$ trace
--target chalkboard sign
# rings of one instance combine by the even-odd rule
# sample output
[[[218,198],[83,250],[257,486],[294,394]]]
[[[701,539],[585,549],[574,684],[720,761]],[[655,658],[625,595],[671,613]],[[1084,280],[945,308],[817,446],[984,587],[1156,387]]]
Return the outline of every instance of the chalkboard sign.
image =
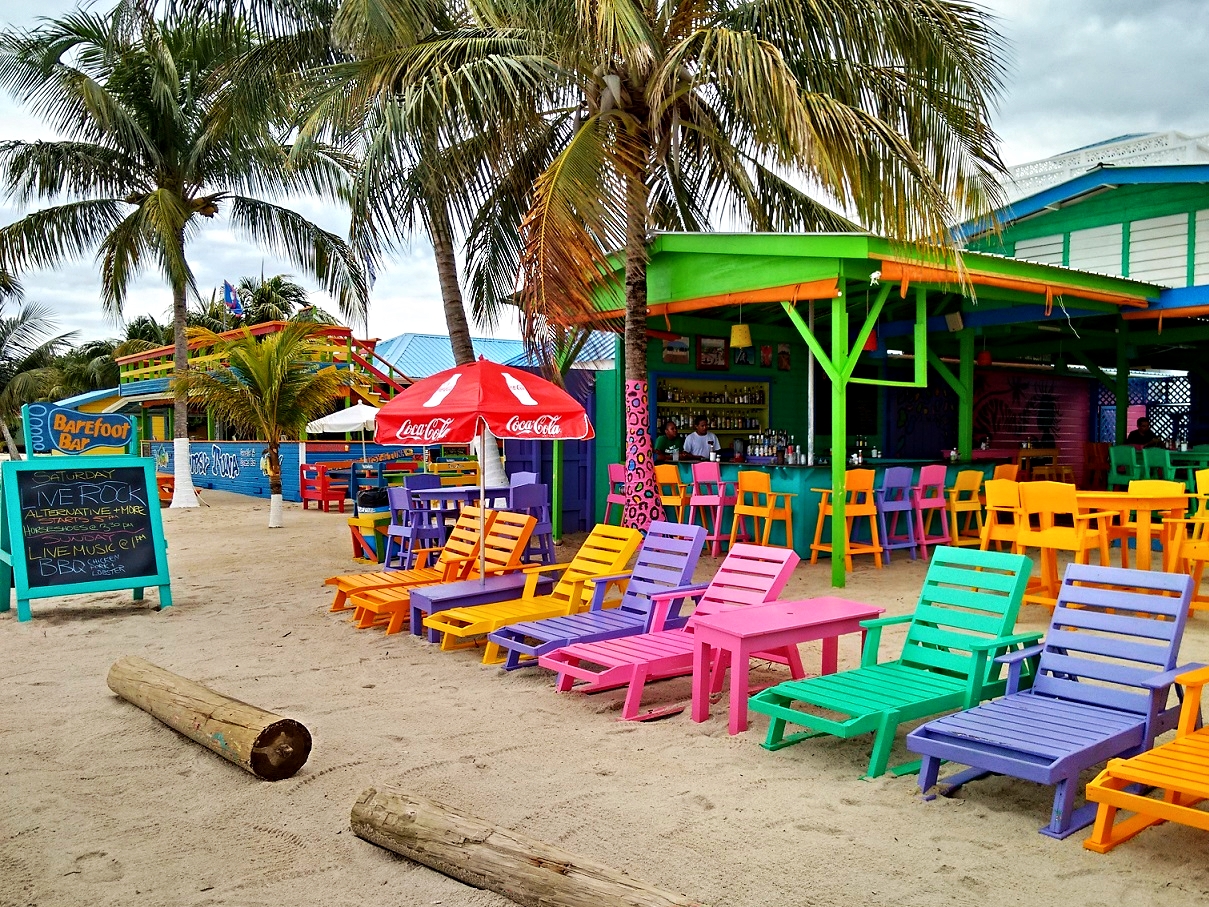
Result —
[[[48,458],[4,463],[0,488],[5,516],[0,551],[4,573],[12,572],[6,587],[16,586],[19,620],[28,620],[30,598],[131,588],[139,600],[145,586],[160,586],[160,608],[170,605],[166,555],[152,459],[123,456],[93,456],[66,461]],[[8,608],[7,596],[0,611]]]

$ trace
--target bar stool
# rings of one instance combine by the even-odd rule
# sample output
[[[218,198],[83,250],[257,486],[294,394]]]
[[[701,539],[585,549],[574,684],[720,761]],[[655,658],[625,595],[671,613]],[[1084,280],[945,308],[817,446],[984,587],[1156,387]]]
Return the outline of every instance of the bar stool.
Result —
[[[1030,479],[1034,481],[1051,481],[1069,484],[1074,484],[1074,472],[1071,466],[1062,464],[1036,466],[1032,471]]]
[[[785,524],[786,543],[784,547],[793,549],[792,514],[792,499],[797,494],[771,491],[769,474],[754,470],[738,471],[737,494],[729,543],[733,549],[737,532],[746,527],[745,518],[751,517],[753,526],[752,539],[760,538],[760,545],[768,546],[772,522],[781,522]],[[761,535],[761,519],[763,523],[763,530]]]
[[[616,463],[607,465],[607,473],[609,488],[606,500],[606,508],[603,522],[609,525],[612,506],[618,505],[620,510],[619,525],[624,518],[624,512],[627,499],[625,491],[626,479],[625,468],[623,464]]]
[[[1168,481],[1177,481],[1176,470],[1170,459],[1170,452],[1162,448],[1144,448],[1142,452],[1143,464],[1142,475],[1137,478],[1152,479],[1158,479]]]
[[[1080,512],[1074,484],[1043,482],[1023,482],[1019,486],[1021,506],[1015,545],[1017,553],[1024,553],[1027,547],[1039,548],[1041,556],[1040,578],[1031,581],[1023,601],[1054,608],[1058,592],[1057,553],[1064,550],[1073,553],[1079,564],[1089,563],[1089,551],[1099,548],[1101,565],[1108,565],[1108,538],[1105,523],[1114,515],[1107,511]],[[1071,525],[1060,525],[1057,520],[1061,516]]]
[[[993,472],[992,478],[1000,480],[1018,481],[1019,471],[1019,466],[1014,463],[1004,463],[996,466]]]
[[[853,555],[873,554],[876,569],[881,569],[884,550],[879,539],[877,520],[878,515],[874,494],[875,470],[854,469],[845,472],[845,516],[847,541],[844,556],[846,570],[851,571],[853,567]],[[835,531],[832,497],[834,490],[827,488],[811,488],[821,495],[814,540],[811,546],[811,563],[816,565],[819,552],[832,552],[833,544],[821,542],[825,519],[832,517],[831,533],[833,538]],[[871,543],[858,542],[854,538],[855,520],[861,517],[868,517]]]
[[[923,558],[928,559],[928,545],[947,544],[951,541],[948,522],[947,503],[945,492],[946,466],[938,464],[921,467],[919,481],[913,488],[911,494],[915,512],[917,541]],[[934,535],[929,535],[928,530],[931,525],[933,517],[938,517],[941,531]]]
[[[890,564],[890,550],[903,548],[907,549],[912,560],[917,558],[917,541],[915,533],[914,505],[911,499],[911,490],[913,486],[913,470],[909,467],[890,467],[884,470],[882,484],[874,493],[877,508],[884,563]],[[899,531],[899,519],[905,514],[906,533]],[[887,523],[887,514],[891,519]]]
[[[689,501],[689,486],[681,481],[678,466],[673,463],[655,464],[654,475],[661,503],[665,510],[671,509],[674,513],[674,522],[683,522],[684,513]]]
[[[693,525],[699,509],[701,514],[701,524],[706,530],[705,542],[711,543],[711,555],[716,557],[720,556],[721,542],[730,542],[731,534],[726,534],[722,527],[725,507],[734,507],[738,500],[733,483],[721,481],[720,466],[717,462],[701,461],[692,464],[693,485],[689,501],[688,523]],[[748,541],[745,528],[740,527],[743,541]],[[712,516],[712,529],[706,518]]]
[[[383,565],[384,571],[408,570],[415,566],[419,549],[443,545],[444,535],[440,513],[412,500],[410,488],[394,486],[387,488],[388,501],[391,511],[391,522],[387,529]]]
[[[986,516],[983,524],[980,545],[981,550],[988,550],[991,542],[995,542],[998,549],[1002,551],[1006,541],[1009,550],[1014,550],[1020,521],[1020,500],[1019,485],[1015,480],[999,479],[990,479],[985,482]]]
[[[947,491],[950,523],[951,544],[955,546],[980,546],[983,526],[983,506],[979,496],[985,474],[980,470],[962,470],[957,475],[954,486]],[[965,523],[964,528],[960,526],[959,514],[965,514]]]
[[[1110,471],[1109,444],[1102,442],[1089,442],[1085,445],[1084,486],[1088,489],[1098,489],[1106,487],[1107,477]]]
[[[1109,491],[1116,490],[1126,490],[1130,481],[1143,478],[1142,468],[1138,461],[1138,454],[1137,449],[1129,445],[1115,445],[1109,448],[1109,459],[1110,467],[1107,479],[1107,487]]]
[[[517,486],[512,489],[510,511],[534,517],[537,521],[532,533],[523,558],[526,563],[531,563],[535,549],[542,564],[554,564],[556,559],[552,535],[551,507],[548,486],[540,483],[530,483]]]

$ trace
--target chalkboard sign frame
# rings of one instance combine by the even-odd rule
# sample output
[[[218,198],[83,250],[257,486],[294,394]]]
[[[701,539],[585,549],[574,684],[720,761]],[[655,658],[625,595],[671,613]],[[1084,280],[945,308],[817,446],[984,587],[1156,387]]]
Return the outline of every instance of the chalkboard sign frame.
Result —
[[[158,587],[158,606],[161,610],[170,606],[172,602],[165,541],[156,485],[154,461],[150,458],[121,455],[93,455],[82,457],[44,457],[0,464],[0,547],[0,579],[5,589],[16,589],[18,622],[31,619],[30,599],[131,589],[135,601],[142,600],[145,587]],[[19,474],[27,472],[63,472],[85,470],[141,468],[146,488],[149,521],[155,555],[155,571],[149,574],[31,587],[17,480]],[[0,604],[0,612],[10,610],[10,601],[7,592]]]

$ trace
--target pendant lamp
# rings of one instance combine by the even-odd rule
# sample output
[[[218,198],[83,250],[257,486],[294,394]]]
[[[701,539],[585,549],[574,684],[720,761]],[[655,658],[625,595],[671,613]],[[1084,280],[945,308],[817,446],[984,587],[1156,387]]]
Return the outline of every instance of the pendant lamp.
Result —
[[[749,325],[742,323],[742,305],[740,302],[739,311],[739,323],[731,326],[730,341],[731,348],[749,348],[753,346],[752,337]]]

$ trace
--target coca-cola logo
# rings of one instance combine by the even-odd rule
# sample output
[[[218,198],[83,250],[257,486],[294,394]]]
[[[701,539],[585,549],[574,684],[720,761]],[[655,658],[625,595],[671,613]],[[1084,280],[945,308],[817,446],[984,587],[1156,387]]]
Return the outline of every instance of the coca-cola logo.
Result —
[[[442,440],[450,433],[454,420],[450,418],[434,418],[425,423],[417,423],[405,418],[396,433],[396,440],[412,440],[428,442],[434,442]]]
[[[533,419],[522,419],[516,416],[511,417],[506,424],[507,431],[513,434],[552,437],[557,437],[561,435],[560,416],[544,415]]]

